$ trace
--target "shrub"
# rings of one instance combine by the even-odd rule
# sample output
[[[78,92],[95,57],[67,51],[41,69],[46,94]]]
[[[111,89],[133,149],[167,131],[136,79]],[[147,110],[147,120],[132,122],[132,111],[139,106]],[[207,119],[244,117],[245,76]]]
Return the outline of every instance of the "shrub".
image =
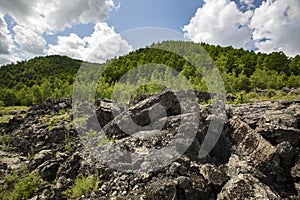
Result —
[[[11,195],[10,199],[17,200],[22,200],[29,199],[30,196],[38,191],[38,185],[39,179],[37,175],[33,174],[26,174],[16,183],[12,192]]]
[[[75,184],[69,189],[68,189],[62,193],[66,198],[71,199],[75,199],[81,196],[96,190],[98,189],[98,176],[96,175],[89,175],[88,177],[80,176],[75,179]]]

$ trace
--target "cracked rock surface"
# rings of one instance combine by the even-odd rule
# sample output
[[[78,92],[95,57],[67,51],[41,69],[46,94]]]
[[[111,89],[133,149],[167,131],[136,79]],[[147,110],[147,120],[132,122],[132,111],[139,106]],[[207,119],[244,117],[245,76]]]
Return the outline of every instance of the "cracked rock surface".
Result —
[[[91,132],[91,126],[96,133],[92,142],[88,143],[75,131],[79,128],[73,118],[70,99],[48,100],[43,103],[33,107],[23,116],[16,116],[7,123],[0,125],[1,144],[0,153],[0,185],[3,191],[11,191],[14,186],[8,184],[5,177],[14,173],[20,176],[25,172],[36,173],[40,179],[38,188],[29,198],[34,199],[66,199],[64,192],[75,184],[77,178],[83,176],[94,175],[98,177],[97,187],[83,194],[77,199],[145,199],[149,200],[174,199],[182,200],[191,199],[300,199],[300,101],[269,101],[249,104],[229,105],[224,105],[224,112],[212,112],[213,105],[201,106],[192,103],[181,105],[177,97],[169,91],[164,91],[159,94],[145,97],[132,101],[129,110],[130,116],[122,114],[115,118],[113,112],[123,113],[125,108],[109,100],[96,100],[96,115],[103,131],[96,130],[95,122],[87,117],[81,120],[89,129],[82,131]],[[207,134],[212,119],[221,120],[224,124],[220,136],[213,149],[204,157],[199,157],[199,152]],[[132,128],[129,135],[117,125],[129,126],[129,119],[140,125],[146,127],[141,129]],[[193,130],[183,124],[179,130],[183,120],[194,122],[195,116],[198,121],[194,137],[189,141],[191,134]],[[128,161],[126,155],[113,153],[125,152],[136,155]],[[176,155],[177,148],[187,148],[183,155]],[[172,146],[172,142],[177,137],[183,140],[176,145]],[[174,154],[177,158],[168,164],[167,159]],[[161,152],[160,159],[154,161],[153,157],[158,156],[155,152]],[[182,132],[188,136],[181,138],[177,136]],[[182,105],[188,107],[187,112],[183,113]],[[174,151],[164,150],[169,146],[174,147]],[[157,112],[157,108],[164,108],[165,112]],[[154,168],[158,161],[162,167]],[[96,145],[102,139],[101,145]]]

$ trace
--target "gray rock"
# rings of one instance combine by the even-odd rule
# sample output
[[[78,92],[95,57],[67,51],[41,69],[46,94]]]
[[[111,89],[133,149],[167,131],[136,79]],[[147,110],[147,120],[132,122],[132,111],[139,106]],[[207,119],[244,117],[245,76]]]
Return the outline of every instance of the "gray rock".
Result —
[[[299,199],[300,193],[299,157],[300,131],[300,101],[285,101],[263,102],[250,104],[226,105],[226,112],[222,112],[223,104],[218,104],[217,113],[212,113],[212,106],[188,104],[180,105],[177,97],[183,97],[191,91],[181,91],[175,94],[168,90],[164,90],[160,94],[140,97],[132,103],[127,116],[123,113],[122,106],[108,100],[99,100],[95,103],[96,107],[97,122],[104,126],[102,134],[118,140],[110,141],[98,148],[98,134],[93,142],[85,143],[78,136],[74,127],[69,124],[72,120],[71,109],[71,99],[48,100],[44,103],[33,107],[28,111],[25,117],[15,117],[8,123],[0,125],[0,135],[7,134],[12,140],[7,149],[0,151],[0,187],[9,192],[14,188],[14,182],[9,182],[7,178],[14,173],[20,177],[27,170],[36,172],[40,176],[39,190],[29,198],[35,199],[63,199],[62,192],[71,187],[78,177],[93,175],[98,177],[98,188],[85,193],[78,199],[176,199],[180,200],[195,199]],[[198,155],[203,141],[207,134],[207,130],[212,119],[224,120],[224,128],[216,144],[208,156],[200,159]],[[183,118],[191,120],[198,111],[200,115],[199,125],[195,138],[181,137],[176,148],[166,151],[164,147],[171,144],[178,134],[178,130]],[[193,144],[172,163],[167,163],[168,157],[176,155],[176,151],[191,142]],[[119,171],[111,167],[111,163],[129,170]],[[52,127],[48,126],[50,118],[58,119]],[[140,127],[133,127],[129,124],[131,117]],[[183,126],[184,133],[189,136],[191,131],[188,127]],[[206,99],[210,97],[205,93],[197,93],[198,97],[202,95]],[[113,112],[121,112],[120,116],[114,118]],[[122,130],[118,125],[129,130],[129,134]],[[67,111],[64,115],[59,114],[60,109]],[[103,151],[91,154],[94,149]],[[136,153],[136,157],[131,157],[129,153]],[[151,171],[154,165],[161,167]],[[163,150],[158,154],[153,154],[158,150]],[[88,121],[89,125],[93,127],[92,121]],[[181,111],[190,108],[186,113]]]
[[[209,183],[211,183],[215,185],[219,185],[219,186],[223,184],[229,180],[229,178],[222,167],[217,167],[211,164],[206,164],[202,166],[200,170],[201,173],[208,182]]]
[[[147,185],[145,189],[146,191],[145,196],[146,194],[145,200],[171,200],[176,198],[176,186],[174,182],[171,180],[163,179],[161,180],[156,180]]]
[[[235,178],[230,180],[226,183],[217,197],[218,200],[237,199],[251,199],[255,200],[260,199],[258,200],[275,199],[280,199],[280,197],[271,190],[268,186],[263,184],[259,180],[248,174],[241,174],[236,177]]]
[[[47,162],[49,163],[45,163],[44,166],[40,166],[39,169],[40,167],[39,171],[40,171],[39,175],[43,178],[43,180],[50,182],[49,183],[53,181],[56,177],[56,173],[58,169],[59,165],[57,162]]]
[[[31,169],[35,169],[36,168],[43,163],[53,157],[53,153],[52,150],[43,150],[34,155],[34,157],[30,163],[31,166],[30,167]]]

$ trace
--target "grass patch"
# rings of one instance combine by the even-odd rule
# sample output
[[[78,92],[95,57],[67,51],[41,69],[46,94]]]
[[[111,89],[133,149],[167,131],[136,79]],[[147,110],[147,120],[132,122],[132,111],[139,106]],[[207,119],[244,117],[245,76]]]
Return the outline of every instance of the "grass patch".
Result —
[[[32,146],[30,146],[30,152],[27,153],[27,157],[28,159],[32,159],[33,158],[35,154],[34,153],[34,147]]]
[[[90,116],[86,115],[88,116],[79,117],[74,119],[66,126],[67,130],[71,130],[70,129],[75,127],[75,126],[79,127],[81,126],[85,126],[87,122],[87,120],[88,120]]]
[[[23,106],[10,106],[8,107],[0,107],[1,112],[4,114],[10,112],[26,111],[31,107]]]
[[[51,130],[58,124],[58,123],[62,121],[66,121],[70,120],[71,116],[67,113],[60,115],[47,115],[43,116],[40,120],[43,124],[48,126],[50,131]],[[66,126],[69,131],[70,127],[68,125]]]
[[[284,92],[280,91],[269,90],[266,94],[258,94],[253,92],[247,93],[249,94],[244,94],[243,104],[244,103],[255,102],[265,101],[269,101],[286,100],[291,101],[296,100],[300,100],[300,94],[285,94]]]
[[[111,139],[106,136],[107,135],[102,135],[102,136],[99,140],[98,145],[99,147],[103,146],[108,143],[113,142],[117,142],[117,139]]]
[[[86,123],[90,116],[88,115],[84,116],[75,118],[72,122],[74,124],[76,124],[79,123],[77,124]]]
[[[14,185],[18,180],[20,178],[18,174],[15,171],[14,173],[6,175],[4,178],[4,185],[2,186],[0,186],[0,199],[7,200],[13,199],[11,197],[11,191],[13,190],[14,186]]]
[[[2,115],[4,116],[0,116],[0,123],[8,123],[9,121],[14,115]]]
[[[300,100],[300,93],[291,94],[287,94],[284,92],[280,90],[276,91],[277,90],[269,90],[264,93],[251,92],[247,93],[243,91],[236,94],[235,95],[236,99],[232,102],[226,102],[229,104],[251,103],[266,101],[272,101],[285,100],[289,101]]]
[[[59,118],[55,116],[49,119],[49,124],[47,125],[52,126],[53,126],[57,124],[59,120]]]
[[[97,131],[92,129],[90,129],[87,133],[86,131],[85,138],[87,140],[88,140],[92,138],[97,135]]]
[[[37,175],[31,174],[27,174],[29,175],[24,176],[20,179],[18,183],[15,184],[14,189],[11,195],[12,197],[12,199],[29,199],[30,196],[38,191],[38,185],[39,179]]]
[[[68,189],[62,193],[67,199],[74,199],[78,198],[83,195],[87,194],[98,189],[98,182],[99,184],[98,176],[96,175],[90,175],[86,177],[82,176],[80,176],[75,179],[75,184],[69,189]]]
[[[99,138],[98,145],[99,147],[103,146],[108,143],[112,142],[116,142],[118,140],[116,139],[110,139],[107,135],[103,134],[102,134],[98,137],[96,138]],[[83,137],[82,139],[87,140],[89,140],[94,137],[97,136],[97,131],[92,129],[90,129],[90,130],[86,132],[86,133]]]
[[[68,152],[71,150],[71,145],[70,136],[68,132],[66,135],[65,133],[65,151]]]
[[[1,147],[3,151],[7,150],[11,142],[11,137],[5,133],[2,135],[0,135],[0,137]]]
[[[59,112],[60,115],[63,115],[67,112],[63,109],[60,109]]]
[[[6,107],[0,106],[0,123],[8,123],[11,118],[21,111],[26,111],[30,108],[26,106],[14,106]],[[23,114],[22,116],[24,116]]]
[[[40,178],[35,174],[31,173],[27,173],[20,177],[17,173],[13,173],[6,176],[5,175],[4,182],[4,186],[0,188],[0,199],[7,200],[23,200],[28,199],[34,194],[38,191],[38,187],[40,180]]]

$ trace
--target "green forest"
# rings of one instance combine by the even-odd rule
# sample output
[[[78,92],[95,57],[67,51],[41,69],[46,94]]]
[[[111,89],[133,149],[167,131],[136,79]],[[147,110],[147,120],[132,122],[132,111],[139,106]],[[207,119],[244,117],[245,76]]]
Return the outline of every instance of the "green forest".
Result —
[[[239,100],[241,95],[254,97],[258,91],[266,90],[270,98],[283,88],[300,88],[300,56],[290,57],[286,56],[283,52],[275,52],[268,54],[260,53],[227,47],[215,46],[203,43],[197,43],[178,41],[164,41],[166,42],[157,43],[145,48],[139,49],[126,55],[110,60],[105,64],[85,64],[93,67],[85,73],[85,77],[76,76],[79,69],[84,62],[60,55],[41,57],[37,57],[30,60],[5,65],[0,67],[0,106],[30,106],[42,102],[49,97],[56,98],[68,98],[72,97],[73,87],[75,80],[82,81],[81,87],[86,87],[86,92],[88,93],[92,83],[88,83],[84,80],[89,77],[93,80],[97,78],[98,82],[96,93],[96,98],[111,98],[113,90],[128,91],[135,90],[127,84],[116,84],[121,77],[127,72],[132,71],[126,74],[126,81],[137,77],[138,73],[144,74],[147,80],[155,80],[162,76],[166,79],[172,77],[172,70],[163,71],[156,65],[152,65],[156,69],[148,70],[146,64],[155,63],[165,65],[170,67],[186,77],[193,89],[203,91],[207,91],[205,81],[201,74],[184,57],[162,49],[174,49],[174,52],[180,52],[184,55],[192,56],[194,61],[203,63],[205,59],[201,54],[205,50],[213,60],[223,79],[226,93],[237,96]],[[145,93],[154,93],[159,91],[164,87],[158,84],[149,84],[140,87],[136,92]],[[104,72],[95,70],[103,65],[108,66]],[[144,66],[135,71],[130,70],[140,65]],[[98,79],[99,72],[102,76]],[[138,80],[142,82],[146,80]]]

